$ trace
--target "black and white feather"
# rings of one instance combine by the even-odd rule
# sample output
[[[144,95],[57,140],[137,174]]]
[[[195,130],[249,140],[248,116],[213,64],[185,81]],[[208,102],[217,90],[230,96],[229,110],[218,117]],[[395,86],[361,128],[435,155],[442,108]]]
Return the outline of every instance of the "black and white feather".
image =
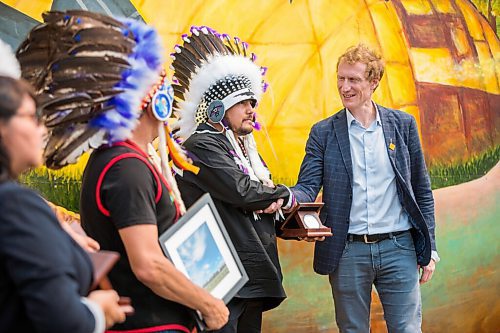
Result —
[[[141,111],[141,101],[158,78],[163,61],[161,44],[158,34],[150,27],[141,22],[128,19],[118,20],[101,14],[78,10],[72,10],[64,12],[52,11],[43,14],[44,23],[33,28],[16,53],[22,68],[22,76],[34,86],[38,97],[44,121],[48,129],[49,139],[44,152],[47,167],[56,169],[75,162],[80,155],[91,148],[96,148],[103,144],[127,139],[137,124]]]

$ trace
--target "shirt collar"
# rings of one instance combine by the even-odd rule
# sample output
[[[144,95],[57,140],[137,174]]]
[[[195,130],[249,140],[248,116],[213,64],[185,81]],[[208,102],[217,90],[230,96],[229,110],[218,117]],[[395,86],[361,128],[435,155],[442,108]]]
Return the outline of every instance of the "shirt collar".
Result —
[[[347,123],[348,127],[355,121],[359,124],[359,123],[352,114],[349,110],[350,109],[345,108],[346,110],[347,119]],[[372,102],[375,108],[376,112],[376,123],[378,126],[382,126],[379,112],[378,107],[376,103]]]

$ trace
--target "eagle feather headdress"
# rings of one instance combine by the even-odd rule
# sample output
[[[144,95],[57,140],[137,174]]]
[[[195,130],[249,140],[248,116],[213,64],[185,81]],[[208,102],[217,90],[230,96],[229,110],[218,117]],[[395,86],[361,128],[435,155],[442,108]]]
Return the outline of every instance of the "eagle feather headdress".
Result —
[[[158,34],[153,28],[141,22],[129,19],[118,20],[101,14],[77,10],[64,12],[52,11],[43,14],[44,23],[33,28],[24,42],[20,45],[17,54],[22,70],[22,76],[33,85],[38,96],[43,117],[49,132],[49,138],[44,153],[47,167],[56,169],[75,162],[80,155],[89,149],[127,139],[136,125],[141,114],[142,101],[159,77],[163,60],[161,42]]]

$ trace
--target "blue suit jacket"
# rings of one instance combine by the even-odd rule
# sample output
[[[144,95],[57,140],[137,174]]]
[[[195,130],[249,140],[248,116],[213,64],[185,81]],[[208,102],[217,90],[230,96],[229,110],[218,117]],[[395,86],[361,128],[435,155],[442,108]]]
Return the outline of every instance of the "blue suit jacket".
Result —
[[[326,226],[331,227],[334,235],[315,245],[314,270],[320,274],[330,274],[336,269],[344,248],[349,226],[349,219],[352,200],[352,181],[353,177],[349,138],[345,108],[334,115],[315,124],[312,128],[306,146],[306,154],[302,163],[297,185],[291,188],[299,202],[313,202],[323,186],[323,200],[325,204],[320,215],[322,221]],[[435,251],[434,220],[434,201],[423,155],[415,119],[410,114],[378,106],[388,153],[395,174],[399,200],[410,217],[410,222],[413,226],[412,233],[414,241],[418,264],[426,266],[431,259],[431,249]],[[395,145],[395,149],[388,149],[391,142]]]

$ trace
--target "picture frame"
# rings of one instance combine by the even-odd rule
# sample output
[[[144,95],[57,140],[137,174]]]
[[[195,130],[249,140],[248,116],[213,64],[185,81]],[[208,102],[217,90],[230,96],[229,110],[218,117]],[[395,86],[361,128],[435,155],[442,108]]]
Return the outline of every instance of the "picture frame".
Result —
[[[182,217],[159,237],[160,244],[165,255],[171,260],[175,267],[197,285],[210,292],[213,296],[223,300],[227,304],[232,298],[244,285],[248,280],[248,276],[242,264],[210,195],[206,193],[188,209]]]

